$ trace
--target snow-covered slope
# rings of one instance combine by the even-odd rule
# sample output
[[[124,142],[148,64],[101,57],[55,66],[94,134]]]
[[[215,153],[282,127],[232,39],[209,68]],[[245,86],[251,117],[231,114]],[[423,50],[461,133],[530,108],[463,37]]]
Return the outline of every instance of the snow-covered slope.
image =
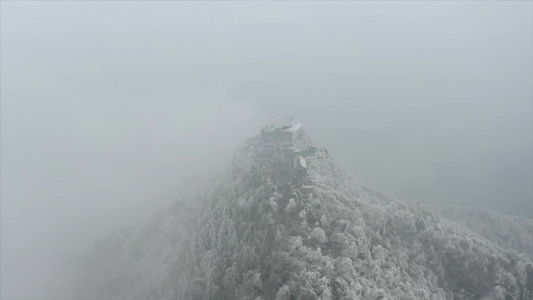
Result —
[[[306,135],[293,145],[306,160],[308,174],[302,175],[295,172],[292,162],[280,153],[268,160],[257,160],[256,155],[259,145],[249,142],[238,150],[225,178],[214,188],[196,201],[201,204],[191,207],[181,202],[159,216],[148,226],[127,229],[99,243],[86,259],[87,267],[83,295],[100,299],[288,299],[510,299],[533,300],[533,265],[528,257],[506,249],[450,221],[419,207],[408,205],[369,188],[346,174],[328,154],[326,150],[314,144]]]
[[[447,206],[436,206],[431,208],[431,210],[448,219],[453,220],[461,224],[503,248],[520,252],[525,254],[531,259],[533,259],[533,220],[503,214],[493,211],[485,209],[467,208],[462,208],[455,206],[445,205]]]

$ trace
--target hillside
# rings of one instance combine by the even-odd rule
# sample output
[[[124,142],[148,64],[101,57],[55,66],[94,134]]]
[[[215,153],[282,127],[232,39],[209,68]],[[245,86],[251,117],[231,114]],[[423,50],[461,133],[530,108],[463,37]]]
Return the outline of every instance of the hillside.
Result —
[[[310,138],[302,133],[291,146],[290,152],[303,157],[305,169],[279,146],[271,151],[258,138],[250,140],[238,149],[225,177],[192,206],[181,202],[155,218],[149,225],[126,229],[98,243],[92,253],[86,257],[87,271],[81,293],[89,298],[108,299],[240,299],[271,300],[300,299],[514,299],[525,300],[533,298],[533,267],[531,259],[514,251],[509,251],[461,226],[419,207],[413,207],[367,187],[346,174],[328,154],[326,150],[313,143]]]
[[[478,234],[504,248],[517,251],[526,254],[529,258],[533,260],[533,220],[502,214],[491,210],[470,208],[468,209],[455,206],[442,206],[432,208],[433,211],[446,218],[461,224]]]

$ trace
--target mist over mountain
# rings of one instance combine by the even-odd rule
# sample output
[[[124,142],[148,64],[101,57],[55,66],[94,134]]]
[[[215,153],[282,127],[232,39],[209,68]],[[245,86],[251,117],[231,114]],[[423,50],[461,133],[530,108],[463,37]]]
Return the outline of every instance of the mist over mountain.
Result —
[[[73,261],[102,237],[94,253],[86,257],[95,276],[86,276],[105,295],[128,295],[129,287],[148,293],[146,280],[174,286],[180,273],[184,275],[183,292],[191,287],[190,280],[206,281],[199,268],[178,270],[166,262],[188,261],[188,251],[205,258],[203,247],[192,248],[209,222],[222,223],[202,215],[214,210],[208,205],[229,197],[224,192],[237,175],[226,170],[238,145],[278,115],[297,115],[316,144],[345,171],[374,190],[408,203],[419,199],[424,212],[428,204],[451,204],[472,208],[487,208],[522,217],[533,218],[533,2],[527,1],[25,1],[0,1],[0,299],[5,300],[78,299],[83,293],[63,296],[78,272]],[[508,245],[527,246],[524,222],[487,212],[491,216],[459,210],[442,221],[494,244],[507,242],[499,236],[510,229]],[[295,202],[298,214],[289,215],[292,220],[307,220],[311,233],[317,227],[299,214],[310,192],[319,202],[334,203],[310,187],[315,183],[293,184],[305,197]],[[314,178],[313,156],[301,155],[308,165],[307,178]],[[320,225],[329,244],[336,225]],[[336,218],[335,204],[327,204],[326,218]],[[149,297],[170,293],[168,288],[155,289]],[[274,271],[260,271],[262,283]],[[258,207],[263,205],[259,199],[243,198]],[[375,229],[364,227],[365,236],[373,237]],[[288,197],[284,195],[277,205],[283,208]],[[265,177],[278,168],[264,168]],[[252,175],[249,171],[242,181],[246,185]],[[493,221],[505,228],[491,230]],[[264,151],[255,145],[245,151]],[[347,192],[345,197],[365,202]],[[282,210],[272,215],[282,220]],[[323,275],[335,282],[336,275]],[[303,229],[297,231],[305,242]],[[336,187],[326,187],[338,194]]]
[[[292,119],[284,119],[279,123],[263,128],[258,136],[251,138],[237,150],[228,171],[221,181],[200,196],[187,201],[176,202],[172,207],[158,215],[146,226],[128,227],[97,243],[93,252],[85,256],[84,271],[77,293],[91,299],[253,299],[257,300],[320,299],[509,299],[530,300],[533,296],[533,265],[531,259],[532,247],[527,242],[502,245],[503,240],[490,236],[478,226],[473,231],[451,219],[461,220],[460,215],[448,213],[446,218],[425,209],[421,205],[402,202],[368,187],[348,175],[323,148],[313,142],[303,131],[302,125]],[[533,232],[530,221],[512,227],[500,227],[500,231],[520,229],[526,237]],[[470,218],[484,220],[485,215],[469,214]]]
[[[514,250],[525,254],[531,259],[533,259],[533,219],[517,217],[500,213],[486,209],[470,208],[464,208],[448,205],[437,206],[429,207],[430,210],[450,220],[452,220],[466,227],[474,232],[495,243],[501,247],[510,250]],[[523,213],[528,213],[525,209]]]
[[[421,186],[418,192],[429,203],[437,204],[448,203],[470,207],[487,208],[501,212],[529,218],[533,218],[533,173],[531,169],[533,165],[533,146],[518,151],[486,153],[472,159],[460,159],[440,167],[438,175],[428,182],[426,186]]]
[[[528,200],[526,200],[521,204],[512,206],[507,209],[507,213],[518,216],[526,218],[533,219],[533,202]]]

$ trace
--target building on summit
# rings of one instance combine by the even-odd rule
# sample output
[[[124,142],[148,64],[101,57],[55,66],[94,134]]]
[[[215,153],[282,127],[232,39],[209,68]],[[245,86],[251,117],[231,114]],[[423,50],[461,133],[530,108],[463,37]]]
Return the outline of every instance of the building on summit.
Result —
[[[293,117],[284,117],[275,121],[272,125],[262,128],[260,134],[259,138],[255,140],[258,147],[257,157],[262,160],[266,160],[272,158],[276,152],[281,152],[284,157],[292,159],[294,168],[298,174],[305,175],[307,170],[306,159],[299,155],[294,146],[294,142],[303,136],[303,124],[299,122]]]
[[[297,174],[301,176],[305,176],[307,172],[307,164],[305,158],[299,155],[298,155],[294,157],[293,162],[294,165],[293,166]]]

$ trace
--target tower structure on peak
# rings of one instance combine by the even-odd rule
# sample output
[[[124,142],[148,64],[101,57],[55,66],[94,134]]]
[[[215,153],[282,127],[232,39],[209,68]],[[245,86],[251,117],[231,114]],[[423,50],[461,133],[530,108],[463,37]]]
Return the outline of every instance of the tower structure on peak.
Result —
[[[307,170],[307,166],[305,158],[301,156],[299,152],[295,147],[295,143],[304,136],[303,124],[297,121],[296,118],[288,116],[277,119],[272,124],[261,129],[259,137],[255,138],[255,140],[257,147],[256,157],[261,160],[267,160],[273,158],[276,153],[281,153],[282,157],[288,159],[292,159],[293,165],[299,174],[305,174]]]

